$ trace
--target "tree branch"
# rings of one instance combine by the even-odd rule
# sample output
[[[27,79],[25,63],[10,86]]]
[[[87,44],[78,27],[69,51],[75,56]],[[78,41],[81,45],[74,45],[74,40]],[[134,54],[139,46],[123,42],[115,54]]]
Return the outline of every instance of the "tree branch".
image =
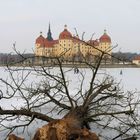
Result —
[[[0,110],[0,115],[14,115],[12,116],[18,115],[16,116],[21,115],[22,115],[30,117],[32,117],[42,120],[49,122],[53,120],[54,120],[54,119],[44,114],[36,112],[34,112],[27,110]]]

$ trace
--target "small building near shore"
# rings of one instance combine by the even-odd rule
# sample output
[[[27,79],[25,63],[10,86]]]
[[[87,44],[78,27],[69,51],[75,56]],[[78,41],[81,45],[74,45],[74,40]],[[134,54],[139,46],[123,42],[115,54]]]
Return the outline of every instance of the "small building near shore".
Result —
[[[133,64],[140,65],[140,55],[135,57],[134,58],[132,61]]]

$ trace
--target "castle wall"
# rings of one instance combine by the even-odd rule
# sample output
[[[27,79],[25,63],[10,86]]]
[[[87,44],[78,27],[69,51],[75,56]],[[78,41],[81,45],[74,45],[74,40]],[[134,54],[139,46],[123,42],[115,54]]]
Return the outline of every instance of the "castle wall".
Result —
[[[110,56],[112,52],[111,50],[111,40],[109,37],[110,41],[110,42],[100,42],[99,40],[98,45],[97,45],[93,47],[93,46],[88,45],[82,41],[81,41],[77,38],[78,39],[71,37],[65,38],[64,36],[63,40],[61,37],[58,41],[58,43],[54,43],[51,47],[49,46],[41,46],[40,44],[36,44],[35,47],[35,55],[38,56],[54,57],[58,56],[62,56],[65,60],[69,60],[73,58],[73,56],[76,56],[79,52],[83,55],[82,56],[86,57],[90,54],[92,56],[97,56],[101,54],[100,50],[110,54]],[[104,33],[103,37],[108,36],[106,35],[108,34]],[[65,30],[65,35],[66,33],[66,28]],[[61,32],[62,38],[63,36]],[[70,34],[69,31],[68,34]]]

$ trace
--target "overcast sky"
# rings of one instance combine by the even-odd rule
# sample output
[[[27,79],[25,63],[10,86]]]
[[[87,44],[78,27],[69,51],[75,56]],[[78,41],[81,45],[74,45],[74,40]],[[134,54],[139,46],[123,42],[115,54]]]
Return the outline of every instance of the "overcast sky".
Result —
[[[39,36],[39,32],[42,31],[44,36],[46,36],[48,29],[48,25],[50,21],[51,25],[52,34],[54,39],[58,39],[60,31],[63,31],[64,25],[67,24],[69,31],[73,34],[75,33],[74,28],[77,28],[79,34],[81,35],[84,30],[85,32],[85,39],[89,39],[95,31],[94,39],[99,38],[103,33],[105,28],[108,34],[112,40],[112,45],[118,44],[118,48],[113,51],[123,51],[128,52],[128,51],[140,53],[140,0],[0,0],[0,53],[12,52],[13,48],[12,44],[16,41],[16,46],[17,50],[22,51],[30,52],[34,49],[35,43],[35,39]]]

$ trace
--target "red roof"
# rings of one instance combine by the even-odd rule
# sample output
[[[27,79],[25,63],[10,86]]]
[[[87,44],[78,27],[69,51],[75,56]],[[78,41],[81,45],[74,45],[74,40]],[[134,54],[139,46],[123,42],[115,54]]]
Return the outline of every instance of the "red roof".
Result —
[[[72,41],[75,43],[82,43],[82,39],[81,41],[77,36],[73,36],[75,37],[72,37]]]
[[[103,35],[101,36],[99,40],[101,41],[99,42],[107,42],[111,43],[111,38],[107,35],[106,30],[105,30]]]
[[[68,39],[72,38],[72,34],[66,29],[67,26],[65,24],[65,28],[64,31],[60,33],[59,38],[60,39]]]
[[[48,41],[46,38],[45,43],[45,47],[47,48],[52,47],[59,42],[57,41],[59,40],[56,40]]]
[[[36,44],[40,44],[41,46],[42,48],[42,46],[47,47],[52,47],[59,42],[57,41],[59,40],[54,40],[50,41],[47,39],[45,39],[41,34],[36,40]]]
[[[133,60],[140,60],[140,56],[135,56]]]
[[[36,44],[39,44],[44,45],[45,39],[41,34],[36,40]]]

